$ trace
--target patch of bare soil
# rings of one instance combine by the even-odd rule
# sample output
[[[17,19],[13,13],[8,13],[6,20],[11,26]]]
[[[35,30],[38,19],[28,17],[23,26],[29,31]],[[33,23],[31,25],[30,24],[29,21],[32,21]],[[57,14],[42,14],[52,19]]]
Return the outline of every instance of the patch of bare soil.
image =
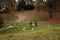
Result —
[[[56,12],[57,13],[53,14],[53,18],[49,18],[49,13],[48,15],[46,14],[47,15],[42,17],[46,17],[42,20],[40,20],[48,23],[60,23],[60,14]],[[43,15],[43,14],[44,13],[40,14]]]
[[[38,22],[40,22],[40,23],[60,23],[60,14],[58,12],[55,12],[55,14],[53,14],[53,18],[49,18],[49,13],[47,11],[42,11],[41,9],[39,12],[37,10],[30,10],[31,11],[17,12],[17,14],[16,14],[18,16],[17,22],[23,22],[23,21],[31,21],[29,20],[31,16],[33,16],[38,14],[38,16],[42,16],[42,19],[41,20],[37,20]],[[30,17],[27,16],[30,16]],[[31,19],[32,20],[32,19]]]
[[[20,22],[26,21],[25,20],[26,16],[20,14],[16,16],[18,16],[18,19],[15,21]]]

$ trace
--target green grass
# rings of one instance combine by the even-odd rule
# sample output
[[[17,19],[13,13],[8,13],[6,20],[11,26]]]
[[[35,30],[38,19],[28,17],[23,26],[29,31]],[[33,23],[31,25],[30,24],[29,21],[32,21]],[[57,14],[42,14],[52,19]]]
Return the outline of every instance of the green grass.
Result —
[[[60,40],[60,24],[38,24],[38,26],[36,27],[34,25],[32,27],[29,26],[29,23],[26,22],[25,24],[25,21],[23,23],[12,23],[17,17],[16,15],[13,14],[8,14],[7,17],[8,20],[6,21],[7,23],[6,24],[4,24],[5,25],[5,27],[8,27],[10,25],[15,26],[9,29],[6,29],[6,30],[0,31],[0,40]],[[40,20],[44,20],[46,17],[50,17],[48,15],[47,16],[45,15],[45,12],[44,15],[41,15],[39,13],[35,13],[30,11],[27,11],[25,12],[25,11],[21,12],[24,16],[27,16],[27,21],[29,20],[31,21],[32,20],[32,21],[38,20],[39,22]],[[24,31],[21,29],[26,28],[26,30],[24,30]],[[34,28],[34,30],[31,29]],[[7,21],[9,21],[7,22]],[[12,22],[10,23],[10,22]],[[20,13],[20,12],[19,12]],[[9,22],[9,23],[8,23]]]
[[[29,24],[29,23],[18,23],[14,24],[9,24],[5,26],[7,26],[11,25],[15,27],[12,27],[12,28],[1,31],[0,30],[0,34],[3,33],[1,34],[10,33],[21,32],[25,32],[21,29],[26,28],[26,31],[31,31],[32,28],[34,28],[34,31],[47,30],[55,29],[59,28],[60,30],[60,24],[38,24],[38,26],[36,28],[33,24],[31,28]]]
[[[60,30],[59,32],[60,28],[60,24],[38,24],[38,26],[36,28],[34,25],[31,27],[30,28],[29,23],[18,23],[14,24],[8,24],[11,25],[15,26],[15,27],[1,31],[0,32],[0,37],[1,35],[0,40],[7,40],[5,39],[10,40],[56,40],[54,39],[59,40],[60,36],[59,37],[60,33]],[[22,28],[26,27],[26,30],[23,31],[22,29],[24,29]],[[30,30],[33,28],[34,28],[34,30]],[[2,36],[3,35],[5,36]],[[1,39],[1,37],[2,37],[2,38]],[[57,38],[56,39],[56,37],[57,37]]]

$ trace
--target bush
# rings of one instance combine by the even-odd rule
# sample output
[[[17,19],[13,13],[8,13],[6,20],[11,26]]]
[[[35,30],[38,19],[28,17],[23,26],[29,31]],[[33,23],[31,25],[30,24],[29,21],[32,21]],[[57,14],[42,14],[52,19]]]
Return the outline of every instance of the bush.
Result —
[[[18,9],[15,10],[19,11],[25,8],[26,5],[21,3],[19,3],[16,8]]]
[[[18,11],[23,10],[33,10],[35,8],[34,5],[30,5],[21,4],[17,5],[16,9],[17,8],[16,10]]]
[[[35,8],[34,5],[28,5],[24,8],[27,10],[33,10]]]

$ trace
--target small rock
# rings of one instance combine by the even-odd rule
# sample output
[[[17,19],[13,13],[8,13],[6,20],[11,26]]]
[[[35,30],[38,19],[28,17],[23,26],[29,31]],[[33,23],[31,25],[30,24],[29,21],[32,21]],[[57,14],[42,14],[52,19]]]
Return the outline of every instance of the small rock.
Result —
[[[32,28],[32,32],[34,29],[35,28]]]
[[[48,26],[50,26],[49,24]]]
[[[26,30],[25,26],[22,30]]]

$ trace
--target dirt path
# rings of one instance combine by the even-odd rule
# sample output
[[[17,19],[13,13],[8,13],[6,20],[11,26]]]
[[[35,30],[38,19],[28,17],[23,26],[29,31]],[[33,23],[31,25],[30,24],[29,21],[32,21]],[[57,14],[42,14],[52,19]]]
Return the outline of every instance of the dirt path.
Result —
[[[25,15],[20,14],[16,16],[18,16],[17,22],[21,22],[25,21],[26,17]]]

